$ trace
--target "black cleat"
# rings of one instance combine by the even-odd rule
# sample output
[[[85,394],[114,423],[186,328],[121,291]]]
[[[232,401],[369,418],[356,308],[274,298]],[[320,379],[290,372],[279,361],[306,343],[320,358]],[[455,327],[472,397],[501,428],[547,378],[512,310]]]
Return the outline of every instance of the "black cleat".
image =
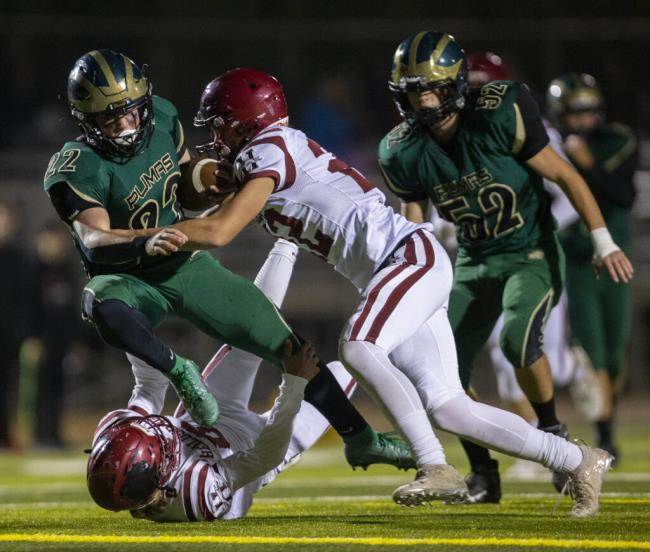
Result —
[[[552,471],[552,475],[551,482],[558,493],[568,494],[568,488],[569,476],[566,472]],[[556,424],[556,425],[545,427],[538,427],[539,430],[550,433],[567,440],[569,439],[569,433],[567,427],[563,424]]]
[[[498,469],[498,463],[495,459],[490,459],[490,463],[486,465],[479,465],[473,468],[471,472],[464,478],[468,488],[468,496],[462,500],[449,501],[450,504],[473,504],[492,503],[496,504],[500,502],[501,492],[500,475]]]

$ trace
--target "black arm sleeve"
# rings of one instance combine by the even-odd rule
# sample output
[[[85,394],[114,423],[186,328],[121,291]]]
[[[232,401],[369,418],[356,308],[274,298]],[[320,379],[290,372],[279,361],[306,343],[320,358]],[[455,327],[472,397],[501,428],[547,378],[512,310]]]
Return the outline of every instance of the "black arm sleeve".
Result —
[[[48,193],[52,203],[59,216],[66,224],[70,225],[76,216],[84,210],[91,208],[103,207],[101,204],[92,202],[81,197],[72,190],[66,183],[62,181],[55,184],[49,188]]]
[[[146,255],[145,247],[148,237],[137,237],[129,242],[89,248],[85,247],[82,242],[78,245],[88,260],[93,263],[109,265],[117,265],[126,263],[137,259],[142,256]]]
[[[525,133],[525,140],[523,145],[517,155],[517,158],[522,161],[526,161],[535,155],[550,142],[543,123],[538,105],[533,98],[526,86],[522,85],[517,97],[516,102],[522,117]]]
[[[145,249],[147,237],[138,237],[129,242],[91,248],[86,247],[81,241],[77,240],[79,248],[88,261],[92,263],[115,265],[133,261],[146,254]],[[77,194],[64,182],[59,182],[51,187],[48,192],[53,205],[59,216],[66,224],[71,225],[74,219],[83,211],[90,208],[104,207],[100,204],[84,199]]]

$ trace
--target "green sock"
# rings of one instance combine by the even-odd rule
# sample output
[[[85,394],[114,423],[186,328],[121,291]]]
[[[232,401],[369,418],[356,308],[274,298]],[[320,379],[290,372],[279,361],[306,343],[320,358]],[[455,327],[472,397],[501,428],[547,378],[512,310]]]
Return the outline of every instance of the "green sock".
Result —
[[[353,446],[361,446],[365,445],[370,444],[375,440],[376,434],[374,430],[370,426],[366,426],[363,430],[353,435],[343,436],[343,441],[347,444]]]

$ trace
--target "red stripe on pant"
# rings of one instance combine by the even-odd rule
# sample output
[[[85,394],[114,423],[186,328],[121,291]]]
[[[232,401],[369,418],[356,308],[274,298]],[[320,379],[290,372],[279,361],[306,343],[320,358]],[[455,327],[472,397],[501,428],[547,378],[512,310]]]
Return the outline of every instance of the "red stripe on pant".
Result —
[[[435,258],[433,247],[427,236],[420,229],[415,233],[420,239],[424,248],[425,256],[424,264],[418,269],[399,284],[391,293],[373,322],[364,340],[373,343],[377,340],[388,318],[392,315],[400,301],[410,288],[418,282],[434,264]],[[415,265],[417,261],[413,239],[410,239],[405,254],[405,258],[408,262],[407,267]],[[412,249],[409,248],[410,245],[414,245]]]

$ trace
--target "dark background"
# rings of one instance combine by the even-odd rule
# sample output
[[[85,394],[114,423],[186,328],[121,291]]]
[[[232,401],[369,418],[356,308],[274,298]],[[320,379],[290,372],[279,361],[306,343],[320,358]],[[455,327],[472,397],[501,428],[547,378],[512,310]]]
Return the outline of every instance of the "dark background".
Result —
[[[635,211],[635,243],[633,257],[636,267],[633,337],[630,348],[628,389],[647,393],[649,387],[650,259],[650,72],[647,67],[650,48],[650,5],[646,2],[520,2],[420,1],[386,2],[268,1],[240,0],[236,2],[157,1],[139,3],[3,0],[0,10],[0,176],[0,200],[10,201],[20,218],[20,233],[14,238],[30,252],[34,235],[54,214],[42,189],[42,176],[50,156],[78,133],[59,94],[65,94],[66,77],[75,60],[88,50],[107,47],[124,53],[141,66],[147,64],[155,93],[170,99],[179,109],[190,146],[206,140],[191,124],[203,86],[222,71],[237,66],[254,66],[276,75],[285,87],[292,122],[379,184],[375,155],[378,140],[399,120],[386,86],[395,47],[402,39],[421,30],[439,30],[453,34],[467,52],[491,50],[501,55],[515,79],[527,82],[536,94],[543,93],[550,79],[566,71],[589,72],[597,78],[606,99],[608,118],[632,126],[640,138],[640,164],[636,179],[639,195]],[[335,357],[338,332],[355,305],[356,295],[349,283],[302,253],[287,301],[286,315],[308,338],[313,339],[325,360]],[[130,375],[123,357],[84,337],[82,352],[67,356],[65,408],[72,409],[123,405],[129,390]],[[227,267],[252,277],[273,241],[256,229],[216,254]],[[171,323],[163,330],[179,351],[203,362],[210,357],[215,345],[183,323]],[[78,270],[78,290],[83,284],[83,274]],[[323,108],[332,125],[324,124]],[[20,317],[19,311],[2,315]]]

